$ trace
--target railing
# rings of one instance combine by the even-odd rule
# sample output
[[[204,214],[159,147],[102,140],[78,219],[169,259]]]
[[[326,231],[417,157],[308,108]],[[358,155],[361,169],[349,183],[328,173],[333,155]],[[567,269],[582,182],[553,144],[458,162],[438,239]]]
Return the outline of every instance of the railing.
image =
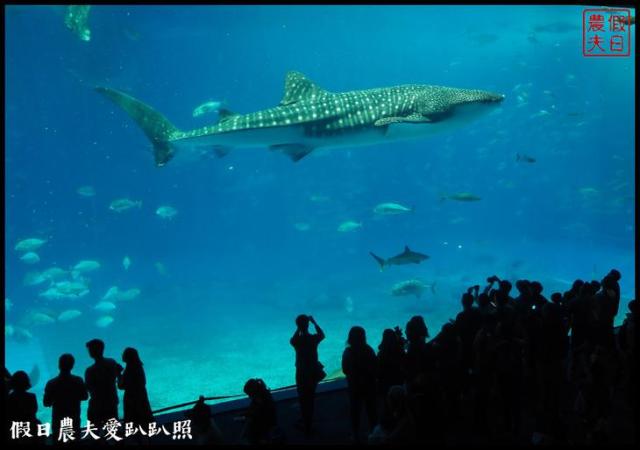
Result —
[[[198,400],[193,401],[171,406],[152,411],[153,415],[177,409],[182,408],[196,404]],[[223,400],[239,398],[246,397],[246,394],[235,394],[237,395],[219,396],[204,397],[204,401],[219,400]],[[294,388],[296,387],[296,384],[272,389],[271,388],[270,393],[279,392]],[[322,380],[319,384],[323,384],[340,379],[344,379],[343,375],[331,378]]]

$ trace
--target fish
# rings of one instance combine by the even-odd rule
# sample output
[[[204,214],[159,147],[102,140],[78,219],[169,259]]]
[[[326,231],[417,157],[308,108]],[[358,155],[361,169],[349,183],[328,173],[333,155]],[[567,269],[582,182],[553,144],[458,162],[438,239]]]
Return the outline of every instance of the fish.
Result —
[[[76,193],[83,197],[92,197],[96,195],[96,191],[95,190],[92,186],[80,186],[76,191]]]
[[[41,325],[53,323],[55,322],[55,318],[54,318],[48,314],[41,312],[36,312],[29,314],[28,319],[28,321],[32,324],[37,325]]]
[[[275,107],[247,114],[236,114],[229,111],[221,111],[219,123],[189,131],[179,130],[164,116],[148,105],[123,92],[104,86],[96,86],[94,90],[124,110],[140,127],[152,143],[155,165],[162,168],[179,152],[199,153],[204,149],[215,152],[221,158],[234,148],[263,147],[283,153],[296,163],[317,148],[341,148],[420,138],[464,125],[494,110],[505,99],[504,95],[486,91],[417,84],[334,93],[321,88],[300,72],[292,71],[286,75],[284,94],[280,103]]]
[[[397,203],[393,203],[389,202],[390,203],[382,203],[377,205],[374,209],[374,213],[381,215],[394,215],[401,214],[409,212],[413,212],[413,208],[409,208]]]
[[[55,283],[53,286],[57,291],[65,295],[76,296],[84,296],[88,291],[88,287],[85,281],[76,279],[72,281],[66,280]]]
[[[347,221],[342,223],[338,226],[337,231],[342,232],[350,232],[362,227],[362,223],[360,222],[351,221]]]
[[[396,284],[392,287],[391,292],[392,296],[402,296],[413,295],[417,298],[421,297],[423,292],[429,288],[434,295],[436,293],[435,288],[435,283],[429,284],[424,284],[421,280],[415,279],[411,279],[409,280],[403,281]]]
[[[94,271],[100,268],[101,266],[99,262],[94,260],[82,260],[76,264],[73,268],[72,273],[72,278],[76,278],[82,273]]]
[[[60,268],[54,266],[54,267],[47,269],[40,274],[45,280],[53,281],[54,280],[59,279],[67,275],[68,272]]]
[[[550,112],[544,109],[539,111],[538,112],[533,114],[529,117],[530,119],[535,118],[542,117],[550,115]]]
[[[33,337],[32,333],[27,329],[22,327],[17,326],[13,326],[13,333],[12,335],[16,340],[21,341],[26,341],[32,339]]]
[[[116,298],[119,300],[126,301],[130,301],[136,298],[140,295],[141,291],[140,289],[136,288],[132,288],[120,293],[120,295]]]
[[[113,317],[109,316],[103,316],[96,320],[95,324],[97,327],[104,328],[108,326],[114,321]]]
[[[583,187],[579,189],[579,193],[585,196],[587,196],[597,194],[599,193],[599,190],[593,187]]]
[[[107,301],[116,300],[119,298],[120,294],[119,288],[116,286],[111,286],[102,298],[103,301]]]
[[[94,306],[94,310],[95,309],[102,312],[108,312],[112,311],[116,309],[116,305],[114,303],[106,301],[102,301],[100,302]]]
[[[465,202],[480,201],[482,198],[475,195],[467,192],[459,192],[461,193],[449,194],[445,194],[441,195],[441,201],[448,200],[446,199]]]
[[[542,25],[538,25],[534,27],[534,31],[538,33],[551,33],[556,34],[575,31],[579,30],[579,26],[572,22],[552,22]]]
[[[221,110],[225,104],[225,102],[219,101],[209,101],[200,105],[194,109],[192,113],[193,117],[197,117],[207,113],[213,112],[217,112]]]
[[[34,251],[38,249],[48,241],[37,238],[28,238],[30,239],[25,239],[18,242],[14,247],[16,251],[27,252]]]
[[[71,310],[66,310],[59,314],[57,320],[62,322],[63,321],[68,321],[78,317],[82,315],[81,311],[73,309]]]
[[[33,286],[41,284],[47,281],[47,277],[46,279],[41,273],[37,272],[29,272],[24,276],[23,280],[23,284],[26,286]]]
[[[165,265],[161,262],[156,262],[155,261],[154,266],[160,275],[165,276],[169,275]]]
[[[516,161],[522,161],[528,163],[535,163],[536,161],[536,159],[530,156],[524,154],[516,153]]]
[[[127,198],[122,198],[114,200],[110,203],[109,209],[119,213],[136,207],[141,208],[142,204],[142,201],[134,201]]]
[[[429,258],[429,256],[425,254],[414,252],[407,246],[405,246],[404,251],[401,253],[392,257],[385,259],[374,254],[373,252],[369,252],[372,257],[377,261],[380,266],[380,271],[382,271],[385,266],[396,265],[414,264],[418,264],[423,261]]]
[[[33,252],[29,252],[24,254],[24,255],[20,257],[20,260],[26,263],[27,264],[35,264],[39,262],[40,258],[37,253]]]
[[[174,208],[170,206],[162,206],[158,208],[157,207],[156,214],[157,215],[163,219],[171,219],[177,215],[178,211]]]
[[[317,195],[311,195],[309,198],[309,200],[315,203],[322,203],[330,201],[330,197],[329,196],[316,194]]]
[[[302,222],[296,222],[298,223],[294,223],[294,227],[299,231],[307,231],[310,229],[310,225],[308,223]]]
[[[127,271],[131,264],[131,261],[129,257],[127,256],[126,255],[123,259],[122,264],[125,270]]]
[[[354,311],[354,305],[353,300],[351,296],[347,296],[345,299],[345,311],[350,314],[351,313]]]
[[[12,309],[13,305],[12,301],[8,298],[5,297],[5,311],[9,311]]]
[[[88,42],[91,38],[91,31],[88,25],[88,19],[91,6],[89,5],[68,5],[66,12],[64,22],[67,28],[69,29],[82,41]]]

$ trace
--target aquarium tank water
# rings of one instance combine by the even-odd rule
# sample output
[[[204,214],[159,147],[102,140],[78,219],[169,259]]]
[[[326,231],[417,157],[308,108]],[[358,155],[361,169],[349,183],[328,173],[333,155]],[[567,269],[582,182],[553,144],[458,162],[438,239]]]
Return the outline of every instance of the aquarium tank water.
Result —
[[[568,290],[574,279],[599,280],[613,267],[622,272],[619,324],[635,291],[634,57],[590,57],[584,51],[583,6],[13,6],[5,7],[5,367],[30,372],[41,420],[50,421],[50,410],[41,404],[45,382],[57,374],[57,357],[68,352],[76,357],[75,373],[82,375],[91,362],[84,344],[95,337],[106,342],[105,355],[120,361],[124,347],[136,347],[144,363],[153,410],[208,396],[240,395],[246,379],[260,376],[271,389],[294,384],[294,352],[289,343],[298,313],[312,314],[327,335],[318,352],[329,378],[338,374],[348,329],[355,324],[365,327],[369,343],[376,349],[385,328],[405,325],[412,315],[424,315],[432,337],[460,310],[460,296],[471,285],[485,286],[487,277],[540,280],[546,297]],[[215,130],[226,128],[256,145],[247,149],[231,139],[216,141]],[[438,130],[412,139],[399,139],[416,130]],[[411,85],[406,91],[357,91]],[[372,131],[358,135],[367,119]],[[373,97],[386,104],[369,109]],[[334,103],[331,94],[350,93]]]

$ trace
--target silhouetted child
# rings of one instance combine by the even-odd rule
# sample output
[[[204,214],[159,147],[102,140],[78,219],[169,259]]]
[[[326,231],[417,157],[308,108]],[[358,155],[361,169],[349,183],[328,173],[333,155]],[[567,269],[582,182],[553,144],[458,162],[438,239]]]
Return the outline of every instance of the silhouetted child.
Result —
[[[81,402],[88,399],[88,392],[82,378],[71,373],[75,363],[75,358],[69,353],[60,355],[58,365],[60,371],[58,376],[48,381],[45,387],[43,402],[44,406],[48,407],[52,407],[52,437],[54,443],[65,443],[65,438],[60,433],[61,421],[66,418],[71,418],[71,428],[73,432],[72,436],[75,442],[80,441],[80,436],[79,432],[81,425],[81,420],[80,416],[81,408]]]
[[[270,392],[262,379],[251,379],[246,382],[243,390],[251,401],[248,409],[244,415],[246,421],[242,435],[244,440],[250,444],[265,444],[272,443],[272,440],[276,434],[277,420],[276,407]]]
[[[85,384],[89,392],[90,396],[87,413],[88,420],[95,426],[101,429],[105,422],[113,418],[118,418],[118,396],[116,387],[116,383],[121,375],[123,368],[113,359],[103,357],[104,342],[98,339],[93,339],[86,344],[90,357],[95,360],[94,364],[88,367],[85,372]]]
[[[417,427],[414,415],[409,405],[409,400],[406,390],[403,386],[397,385],[390,388],[385,398],[385,406],[389,413],[387,418],[374,428],[374,431],[369,435],[368,444],[411,444],[416,442],[417,434]]]
[[[302,418],[303,429],[307,437],[310,436],[312,427],[315,393],[317,385],[326,375],[318,359],[318,345],[325,338],[325,334],[315,321],[312,316],[300,315],[296,319],[296,330],[290,340],[290,344],[294,347],[296,354],[296,383]],[[311,335],[308,330],[309,322],[314,325],[316,333]]]
[[[215,423],[210,408],[206,405],[204,396],[200,396],[193,408],[185,413],[185,417],[191,421],[192,431],[193,429],[194,443],[197,445],[204,445],[219,444],[223,443],[222,435],[219,429]]]
[[[122,360],[126,365],[118,383],[118,388],[124,391],[123,403],[124,423],[133,423],[136,428],[148,429],[150,423],[154,421],[146,388],[146,378],[142,362],[136,349],[129,347],[123,351]],[[133,435],[137,437],[143,436],[140,434]]]
[[[350,405],[351,428],[355,442],[360,442],[359,428],[360,422],[360,413],[363,405],[366,409],[370,433],[377,423],[376,402],[376,390],[377,358],[373,349],[367,344],[365,329],[359,326],[355,326],[350,329],[347,341],[347,347],[342,354],[342,371],[346,375]]]
[[[6,404],[7,420],[6,424],[7,438],[11,443],[30,444],[44,443],[42,438],[37,437],[37,425],[40,423],[36,417],[38,406],[35,394],[28,392],[31,387],[30,379],[27,373],[23,371],[16,371],[12,376],[9,383],[10,387],[10,391],[7,397]],[[26,433],[20,431],[22,428]]]

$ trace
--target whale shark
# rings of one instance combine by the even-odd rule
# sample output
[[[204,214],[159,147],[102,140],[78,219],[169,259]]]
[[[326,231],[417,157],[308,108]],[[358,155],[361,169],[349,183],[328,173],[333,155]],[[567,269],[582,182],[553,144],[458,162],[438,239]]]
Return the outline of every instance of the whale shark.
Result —
[[[179,130],[166,117],[138,99],[118,90],[98,85],[95,90],[123,109],[140,127],[152,144],[155,164],[162,167],[179,152],[194,152],[198,154],[214,154],[221,158],[234,148],[265,147],[285,154],[293,161],[299,161],[317,148],[341,148],[376,144],[423,137],[463,125],[492,110],[504,100],[504,95],[486,91],[417,84],[344,92],[330,92],[320,87],[300,72],[292,71],[286,75],[283,99],[276,107],[246,114],[239,114],[227,109],[219,109],[219,123],[188,131]]]

